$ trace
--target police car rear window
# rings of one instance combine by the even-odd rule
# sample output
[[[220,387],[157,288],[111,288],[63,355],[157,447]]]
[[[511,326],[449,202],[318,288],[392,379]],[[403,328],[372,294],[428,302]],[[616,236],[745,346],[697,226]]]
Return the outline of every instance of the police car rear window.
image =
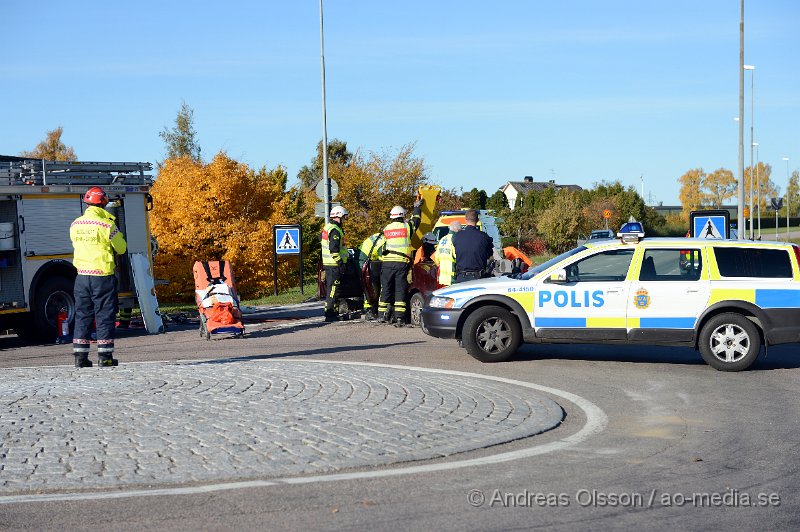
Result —
[[[792,278],[792,271],[789,253],[785,250],[752,248],[718,247],[713,248],[721,276],[726,277],[784,278]]]

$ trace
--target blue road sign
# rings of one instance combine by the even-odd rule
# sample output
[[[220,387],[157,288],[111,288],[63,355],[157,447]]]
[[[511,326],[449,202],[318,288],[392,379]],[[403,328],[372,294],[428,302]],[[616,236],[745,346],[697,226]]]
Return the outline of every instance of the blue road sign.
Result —
[[[299,227],[279,227],[275,229],[276,233],[275,244],[275,252],[280,255],[287,254],[300,254],[300,228]]]
[[[693,220],[693,233],[695,238],[706,239],[726,239],[726,221],[725,216],[712,216],[695,216]]]

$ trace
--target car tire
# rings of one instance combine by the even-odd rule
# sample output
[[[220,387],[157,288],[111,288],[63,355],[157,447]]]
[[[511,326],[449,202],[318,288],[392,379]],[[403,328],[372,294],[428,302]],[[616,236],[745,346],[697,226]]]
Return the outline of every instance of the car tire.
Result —
[[[756,360],[760,352],[761,342],[759,331],[755,324],[741,314],[733,313],[723,313],[712,318],[704,325],[700,333],[698,346],[701,355],[706,363],[717,370],[731,372],[742,371],[750,367]]]
[[[409,303],[410,323],[413,325],[418,327],[422,325],[421,314],[423,308],[425,303],[424,297],[418,291],[412,295]]]
[[[521,327],[517,318],[506,309],[496,306],[486,306],[478,309],[467,317],[462,330],[462,345],[472,357],[482,362],[490,363],[507,361],[511,358],[520,346],[522,339]]]

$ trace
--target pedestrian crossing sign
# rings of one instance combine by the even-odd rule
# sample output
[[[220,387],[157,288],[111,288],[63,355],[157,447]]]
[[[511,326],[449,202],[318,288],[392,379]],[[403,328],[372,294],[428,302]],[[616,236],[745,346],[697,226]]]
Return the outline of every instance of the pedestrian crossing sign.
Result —
[[[724,239],[728,238],[728,220],[726,216],[722,215],[703,215],[697,214],[692,219],[692,237],[702,239]]]
[[[300,254],[300,247],[301,243],[300,232],[300,226],[275,226],[275,253],[280,255],[295,254]]]

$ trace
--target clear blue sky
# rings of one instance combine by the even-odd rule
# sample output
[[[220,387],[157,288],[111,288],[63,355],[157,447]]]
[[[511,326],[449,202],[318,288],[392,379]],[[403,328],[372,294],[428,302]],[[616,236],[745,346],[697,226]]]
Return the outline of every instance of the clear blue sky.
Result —
[[[738,125],[739,0],[668,1],[576,0],[426,1],[326,0],[325,5],[328,137],[346,140],[350,149],[378,151],[416,142],[416,153],[426,159],[432,179],[448,187],[485,188],[490,194],[507,181],[524,177],[587,186],[602,180],[619,180],[640,190],[643,175],[646,200],[677,203],[679,176],[692,167],[737,169]],[[51,128],[64,126],[63,140],[84,160],[162,160],[166,151],[157,133],[172,123],[183,101],[193,108],[199,142],[207,159],[220,150],[253,166],[285,165],[293,183],[299,168],[311,160],[321,132],[318,0],[218,2],[171,0],[129,2],[1,0],[0,59],[2,63],[0,153],[12,155],[34,147]],[[755,65],[756,105],[755,134],[761,160],[774,165],[773,180],[784,190],[787,155],[791,170],[800,167],[800,7],[797,0],[747,0],[745,8],[745,63]],[[750,140],[750,72],[746,76],[746,147]]]

